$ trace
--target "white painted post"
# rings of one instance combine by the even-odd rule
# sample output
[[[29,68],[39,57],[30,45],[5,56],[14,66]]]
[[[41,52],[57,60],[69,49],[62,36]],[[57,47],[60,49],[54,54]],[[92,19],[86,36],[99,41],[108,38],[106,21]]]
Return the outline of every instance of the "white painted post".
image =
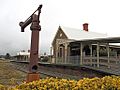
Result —
[[[110,68],[110,64],[109,66],[110,62],[110,58],[109,47],[109,43],[107,43],[106,48],[107,46],[107,50],[108,60],[108,68]]]
[[[26,61],[26,54],[24,57],[24,61]]]
[[[65,45],[65,63],[66,65],[67,57],[67,46],[68,46],[66,42]]]
[[[80,52],[80,65],[83,65],[83,51],[82,48],[83,50],[83,45],[81,41]]]
[[[67,52],[68,52],[67,55],[67,63],[69,63],[70,59],[70,47],[69,45]]]
[[[25,56],[25,60],[27,61],[27,56]]]
[[[90,63],[92,67],[92,43],[90,46]]]
[[[99,46],[100,46],[98,41],[97,44],[97,67],[99,67]]]
[[[56,40],[56,52],[55,63],[57,63],[58,53],[58,42]]]

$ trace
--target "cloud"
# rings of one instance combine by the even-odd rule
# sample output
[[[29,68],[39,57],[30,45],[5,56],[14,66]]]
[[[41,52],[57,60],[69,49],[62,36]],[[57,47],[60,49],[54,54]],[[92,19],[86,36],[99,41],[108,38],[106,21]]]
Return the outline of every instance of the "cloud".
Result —
[[[108,33],[108,34],[113,36],[120,35],[119,32],[120,27],[119,26],[120,17],[120,13],[118,12],[120,7],[119,4],[119,0],[99,0],[101,1],[95,0],[89,0],[91,1],[85,0],[1,0],[0,5],[0,12],[1,10],[0,19],[0,48],[1,46],[0,52],[1,54],[7,52],[13,53],[14,51],[14,55],[17,51],[24,50],[22,49],[28,50],[30,46],[31,36],[31,32],[29,26],[25,29],[25,33],[21,33],[20,31],[19,22],[22,21],[26,20],[41,3],[43,4],[43,7],[41,12],[40,23],[42,29],[40,32],[40,51],[41,53],[48,52],[49,54],[49,50],[52,41],[59,25],[62,25],[75,28],[79,28],[82,29],[82,24],[86,22],[88,22],[90,31],[98,32],[103,33]]]

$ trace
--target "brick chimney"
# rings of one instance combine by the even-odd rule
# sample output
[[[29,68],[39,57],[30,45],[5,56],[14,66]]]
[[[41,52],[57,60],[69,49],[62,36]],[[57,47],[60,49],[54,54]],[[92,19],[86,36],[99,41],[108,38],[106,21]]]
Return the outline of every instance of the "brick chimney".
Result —
[[[88,23],[84,23],[83,26],[83,30],[88,31]]]

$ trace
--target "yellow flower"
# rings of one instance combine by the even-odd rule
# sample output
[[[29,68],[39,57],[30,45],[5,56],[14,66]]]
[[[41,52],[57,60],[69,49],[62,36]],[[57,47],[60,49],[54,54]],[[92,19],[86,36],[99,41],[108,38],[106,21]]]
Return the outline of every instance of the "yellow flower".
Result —
[[[48,78],[48,77],[45,79],[40,79],[39,81],[35,81],[28,83],[24,83],[15,87],[16,88],[10,89],[13,90],[120,90],[120,77],[118,76],[106,76],[102,78],[100,78],[96,77],[91,79],[87,78],[82,79],[78,81],[74,80],[61,79],[57,78],[52,78],[54,77]],[[0,85],[0,87],[5,87],[1,85]]]

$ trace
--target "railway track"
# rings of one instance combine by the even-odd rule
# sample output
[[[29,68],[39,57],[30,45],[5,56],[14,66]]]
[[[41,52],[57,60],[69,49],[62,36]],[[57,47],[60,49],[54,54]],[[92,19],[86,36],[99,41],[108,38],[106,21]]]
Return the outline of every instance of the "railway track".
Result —
[[[26,69],[23,65],[23,67],[15,63],[11,63],[14,64],[15,68],[20,71],[26,73],[28,73],[27,66]],[[40,75],[47,77],[56,77],[54,76],[53,76],[44,72],[40,72],[39,71]],[[23,62],[22,64],[24,64]],[[18,62],[17,61],[17,63],[18,63]]]
[[[40,72],[40,77],[44,78],[45,77],[52,77],[57,78],[55,77],[60,78],[73,79],[79,80],[78,79],[78,77],[76,76],[71,75],[67,74],[63,73],[65,74],[58,72],[57,73],[55,69],[55,72],[47,70],[43,70],[43,67],[41,71],[41,67],[39,67],[38,70],[39,74]],[[26,63],[22,62],[23,63],[17,62],[15,62],[13,63],[15,67],[18,67],[16,69],[23,72],[28,73],[28,70],[26,68],[28,67],[28,63],[24,62]],[[79,77],[79,79],[80,79],[80,78]]]
[[[38,71],[39,72],[41,76],[40,77],[42,76],[47,77],[56,77],[60,78],[73,79],[77,80],[81,79],[85,77],[93,78],[94,77],[102,77],[106,75],[108,74],[106,74],[100,73],[93,70],[88,69],[84,68],[71,66],[57,65],[46,63],[37,63],[39,64]],[[12,61],[12,62],[16,68],[17,69],[26,73],[28,73],[28,70],[27,70],[29,62],[24,61],[20,62]]]

